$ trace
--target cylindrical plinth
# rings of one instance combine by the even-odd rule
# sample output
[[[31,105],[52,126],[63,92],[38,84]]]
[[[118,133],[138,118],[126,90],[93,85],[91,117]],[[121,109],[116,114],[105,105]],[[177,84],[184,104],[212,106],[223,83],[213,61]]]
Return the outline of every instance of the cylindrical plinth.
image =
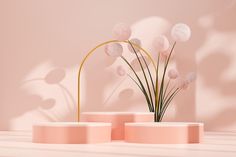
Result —
[[[101,143],[110,142],[111,140],[111,124],[109,123],[101,123],[73,122],[44,122],[46,123],[41,123],[33,125],[33,137],[32,141],[35,143],[44,143],[65,144],[82,144],[97,143]]]
[[[179,144],[196,143],[200,143],[203,136],[203,123],[197,123],[169,122],[153,122],[151,123],[126,123],[125,126],[125,140],[126,142],[135,143],[141,143],[160,144]]]
[[[81,121],[88,122],[107,122],[112,123],[112,140],[123,140],[124,138],[124,124],[128,122],[153,122],[154,120],[154,113],[146,112],[85,112],[81,114]]]

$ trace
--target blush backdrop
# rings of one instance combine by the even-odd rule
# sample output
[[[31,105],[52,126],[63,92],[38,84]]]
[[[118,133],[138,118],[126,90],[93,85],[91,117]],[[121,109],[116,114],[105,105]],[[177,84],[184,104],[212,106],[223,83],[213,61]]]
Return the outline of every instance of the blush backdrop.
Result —
[[[192,37],[187,43],[178,43],[175,52],[175,58],[171,66],[177,67],[183,76],[190,71],[197,72],[197,79],[187,91],[183,91],[173,102],[167,112],[164,121],[199,121],[205,123],[205,129],[209,131],[236,131],[236,23],[235,19],[236,11],[236,0],[230,0],[149,0],[65,0],[0,0],[0,68],[1,72],[0,83],[0,130],[30,130],[33,123],[40,121],[76,121],[77,74],[79,63],[88,50],[101,42],[112,39],[111,32],[112,28],[116,23],[124,22],[130,25],[133,32],[131,36],[142,40],[142,46],[156,55],[151,48],[151,41],[156,35],[164,34],[170,37],[170,29],[175,23],[182,22],[188,24],[192,30]],[[86,64],[82,74],[82,111],[148,111],[143,97],[136,86],[127,77],[116,75],[116,68],[121,65],[128,71],[123,62],[109,58],[105,55],[102,47],[90,59]],[[132,61],[133,59],[125,47],[125,55]]]

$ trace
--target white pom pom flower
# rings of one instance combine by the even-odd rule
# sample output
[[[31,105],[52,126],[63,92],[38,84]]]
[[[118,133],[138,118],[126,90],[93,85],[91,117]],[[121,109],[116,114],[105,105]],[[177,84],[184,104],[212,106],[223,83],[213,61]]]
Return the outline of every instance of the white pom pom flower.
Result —
[[[172,29],[171,31],[171,35],[173,39],[173,40],[183,42],[188,41],[191,36],[191,31],[189,26],[183,23],[177,23],[179,24],[175,24]]]
[[[116,71],[119,76],[123,76],[126,75],[126,71],[122,66],[118,66],[116,70]]]
[[[182,78],[178,78],[177,81],[177,88],[183,89],[184,90],[188,88],[189,84],[187,80]]]
[[[167,51],[169,47],[169,45],[170,45],[168,40],[166,36],[162,35],[159,36],[155,38],[154,37],[153,43],[153,47],[155,51],[160,52]]]
[[[171,68],[168,72],[168,77],[171,79],[176,79],[179,75],[180,74],[176,71],[178,70],[172,69]]]
[[[123,50],[123,48],[121,44],[117,43],[111,43],[105,46],[105,53],[109,56],[114,57],[118,57],[122,56]]]
[[[196,73],[192,72],[190,72],[190,73],[186,75],[186,80],[189,82],[187,83],[191,83],[195,81],[197,76],[196,77]]]
[[[118,23],[120,24],[116,24],[113,29],[112,32],[113,38],[120,41],[128,40],[130,38],[131,34],[131,28],[127,25],[123,23]]]
[[[130,42],[135,44],[139,46],[141,46],[141,40],[137,39],[138,38],[134,38],[130,40]],[[134,53],[134,51],[131,45],[128,43],[128,46],[127,46],[130,52]],[[139,52],[141,50],[133,45],[134,48],[136,52]]]

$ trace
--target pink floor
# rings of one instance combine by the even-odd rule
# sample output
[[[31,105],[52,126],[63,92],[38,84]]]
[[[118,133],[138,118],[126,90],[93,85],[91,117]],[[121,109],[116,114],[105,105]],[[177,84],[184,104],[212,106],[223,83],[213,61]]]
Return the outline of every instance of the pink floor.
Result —
[[[236,133],[228,132],[205,132],[204,142],[200,144],[178,145],[155,145],[151,144],[147,145],[143,144],[134,144],[126,143],[119,141],[104,144],[74,145],[68,145],[36,144],[31,142],[31,132],[12,132],[0,131],[0,157],[26,157],[30,156],[39,157],[45,156],[56,157],[96,157],[147,157],[200,157],[236,157]]]

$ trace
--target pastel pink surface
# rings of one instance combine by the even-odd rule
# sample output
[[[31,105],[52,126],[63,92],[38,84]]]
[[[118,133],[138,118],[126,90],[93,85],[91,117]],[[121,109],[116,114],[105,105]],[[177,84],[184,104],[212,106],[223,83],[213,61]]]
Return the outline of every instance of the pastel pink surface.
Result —
[[[126,123],[125,126],[125,140],[126,142],[135,143],[140,143],[161,144],[179,144],[196,143],[200,143],[203,137],[204,128],[202,123],[190,123],[174,122],[176,123],[168,122],[153,123],[155,122],[151,123]]]
[[[153,117],[153,113],[145,112],[86,112],[81,114],[81,121],[92,122],[107,122],[112,123],[112,128],[111,139],[114,140],[123,140],[124,138],[124,124],[128,122],[152,122],[154,118]]]
[[[37,124],[33,126],[33,137],[32,141],[35,143],[44,143],[65,144],[82,144],[99,143],[103,143],[110,142],[111,140],[111,124],[107,123],[87,123],[65,122],[62,123],[58,122],[49,122],[47,123]]]

